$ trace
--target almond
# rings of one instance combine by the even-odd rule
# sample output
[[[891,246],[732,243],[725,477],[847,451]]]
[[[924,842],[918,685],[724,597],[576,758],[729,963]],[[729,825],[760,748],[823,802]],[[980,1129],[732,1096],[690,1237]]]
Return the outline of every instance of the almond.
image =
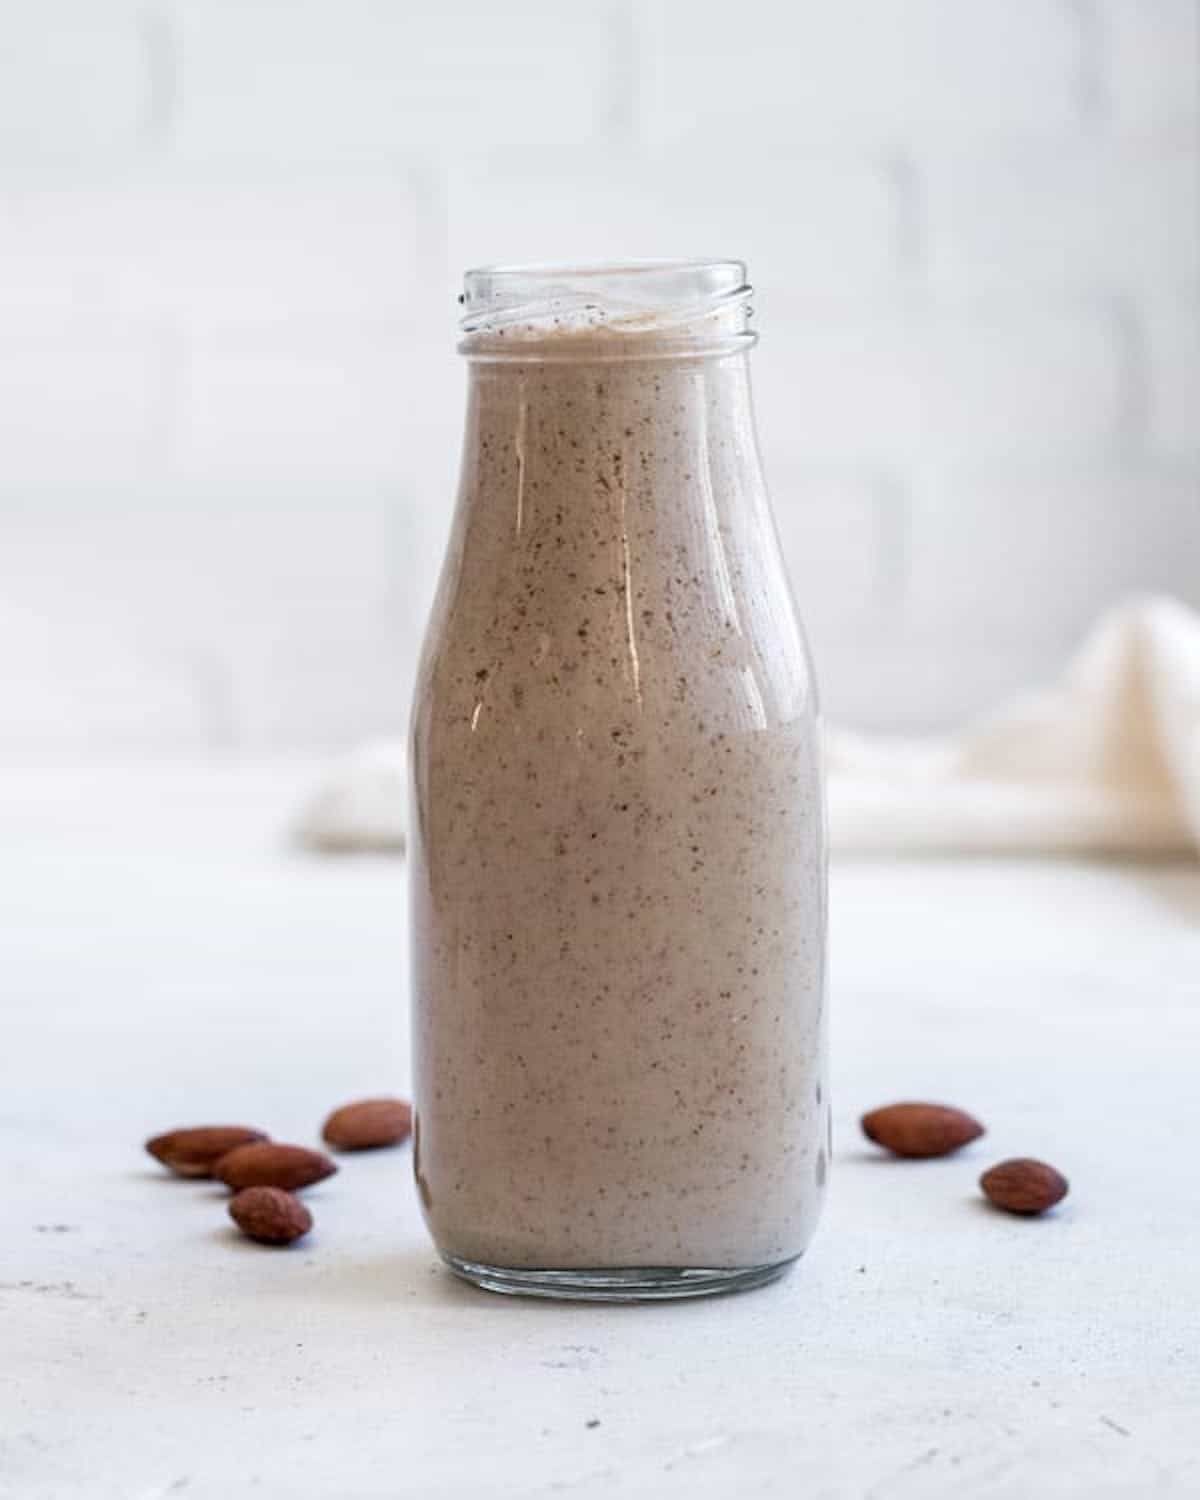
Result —
[[[230,1216],[245,1235],[261,1243],[273,1245],[287,1245],[300,1238],[310,1230],[313,1222],[311,1214],[304,1204],[290,1192],[271,1186],[255,1186],[243,1189],[233,1197],[228,1206]]]
[[[1069,1189],[1069,1182],[1053,1167],[1036,1159],[1016,1158],[1001,1162],[987,1170],[980,1178],[980,1187],[988,1199],[996,1206],[1008,1212],[1021,1215],[1037,1215],[1052,1207],[1065,1197]]]
[[[340,1151],[354,1151],[392,1146],[402,1142],[410,1136],[412,1125],[412,1109],[409,1103],[399,1098],[385,1097],[365,1099],[342,1106],[329,1115],[322,1129],[323,1138],[331,1146]]]
[[[909,1158],[939,1157],[950,1154],[984,1134],[984,1127],[970,1115],[956,1108],[924,1102],[900,1102],[871,1111],[862,1117],[861,1126],[867,1137],[896,1155]]]
[[[173,1130],[153,1137],[145,1143],[145,1149],[160,1162],[178,1175],[190,1178],[210,1178],[215,1162],[238,1146],[268,1139],[263,1131],[241,1126],[205,1126]]]
[[[219,1160],[214,1167],[213,1175],[235,1191],[251,1187],[269,1186],[294,1191],[326,1178],[338,1170],[335,1164],[321,1152],[298,1146],[266,1141],[261,1141],[237,1147]]]

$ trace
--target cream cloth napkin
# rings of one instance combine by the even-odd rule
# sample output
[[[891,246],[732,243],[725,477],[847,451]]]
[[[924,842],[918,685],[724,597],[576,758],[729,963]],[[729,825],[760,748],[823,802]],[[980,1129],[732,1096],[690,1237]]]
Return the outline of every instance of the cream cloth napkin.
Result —
[[[1200,849],[1200,616],[1170,599],[1147,599],[1124,605],[1099,622],[1056,687],[1030,694],[951,737],[915,741],[863,736],[830,727],[826,735],[831,838],[836,850],[1173,854]],[[335,768],[300,820],[300,837],[319,849],[403,849],[406,792],[402,744],[382,742],[366,746]]]

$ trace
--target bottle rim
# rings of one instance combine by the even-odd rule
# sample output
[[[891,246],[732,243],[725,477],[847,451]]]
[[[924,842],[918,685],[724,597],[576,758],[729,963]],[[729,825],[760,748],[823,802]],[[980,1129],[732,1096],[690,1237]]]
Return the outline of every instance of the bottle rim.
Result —
[[[465,272],[459,351],[475,360],[608,360],[679,357],[743,351],[756,341],[749,328],[751,290],[743,261],[731,259],[666,259],[591,263],[537,263],[482,266]]]

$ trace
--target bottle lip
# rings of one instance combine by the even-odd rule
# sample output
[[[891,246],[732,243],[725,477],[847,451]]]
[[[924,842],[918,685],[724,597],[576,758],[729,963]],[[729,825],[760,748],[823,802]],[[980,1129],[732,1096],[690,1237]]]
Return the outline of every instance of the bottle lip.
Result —
[[[744,263],[733,259],[673,259],[593,263],[538,263],[483,266],[465,272],[459,351],[475,360],[552,360],[664,358],[739,351],[752,345],[755,337],[748,328],[751,294]]]

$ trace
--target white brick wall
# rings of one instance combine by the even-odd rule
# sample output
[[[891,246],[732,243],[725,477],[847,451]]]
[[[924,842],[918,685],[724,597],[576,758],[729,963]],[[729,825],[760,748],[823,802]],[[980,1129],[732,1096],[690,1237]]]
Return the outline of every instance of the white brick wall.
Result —
[[[384,0],[174,0],[167,9],[178,44],[178,118],[172,141],[181,156],[203,160],[331,160],[392,158],[490,146],[563,143],[580,146],[601,138],[610,126],[620,36],[609,5],[581,0],[505,0],[437,0],[437,4],[399,4]]]
[[[1119,131],[1164,125],[1195,125],[1197,110],[1197,60],[1200,55],[1200,11],[1193,0],[1098,0],[1096,11],[1105,63],[1102,88],[1112,123]]]
[[[759,419],[783,537],[832,712],[866,725],[934,726],[1051,672],[1095,612],[1131,591],[1168,588],[1200,605],[1200,174],[1197,0],[854,0],[837,5],[701,0],[439,0],[44,0],[0,13],[0,758],[343,742],[400,726],[454,489],[462,395],[452,301],[463,265],[497,259],[703,254],[747,257],[759,292]]]
[[[743,0],[734,8],[722,0],[659,0],[647,8],[647,131],[652,141],[710,139],[730,132],[752,151],[758,134],[779,142],[843,141],[849,136],[875,149],[966,134],[977,137],[1074,127],[1078,117],[1082,40],[1077,16],[1059,0],[881,0],[842,0],[837,4],[784,4],[774,0]]]
[[[145,11],[132,0],[40,0],[32,7],[9,2],[0,11],[0,162],[14,170],[50,168],[63,163],[98,165],[108,160],[130,159],[152,129],[155,103],[150,54],[154,46],[153,27],[147,28]]]
[[[0,325],[37,333],[51,321],[104,317],[144,332],[167,328],[190,339],[269,330],[288,338],[317,331],[370,330],[399,326],[412,316],[418,289],[440,252],[412,173],[315,170],[280,180],[267,172],[184,169],[155,157],[103,178],[58,174],[7,182],[0,168],[0,217],[5,273],[0,289]]]
[[[757,355],[757,405],[768,462],[794,451],[807,458],[918,467],[971,458],[1001,463],[1011,455],[1050,457],[1102,451],[1122,421],[1127,395],[1127,374],[1107,310],[1015,305],[1010,301],[978,306],[960,304],[838,317],[799,316],[791,341],[769,330]]]
[[[1143,310],[1141,325],[1145,339],[1145,400],[1147,412],[1147,440],[1152,451],[1194,472],[1200,427],[1200,285],[1183,292],[1151,298]]]
[[[1146,294],[1200,260],[1200,185],[1194,129],[1177,129],[1115,141],[1092,138],[1048,145],[1036,152],[1016,148],[959,150],[951,156],[941,153],[926,166],[929,270],[935,285],[946,290],[996,288],[1019,292],[1040,286],[1064,296],[1098,287],[1124,285]]]
[[[0,340],[0,465],[4,491],[17,501],[58,482],[85,488],[136,478],[153,460],[166,386],[161,352],[153,340],[121,334],[73,330],[50,330],[44,337],[11,335]],[[8,589],[8,553],[4,543],[7,513],[0,501],[0,594]]]

